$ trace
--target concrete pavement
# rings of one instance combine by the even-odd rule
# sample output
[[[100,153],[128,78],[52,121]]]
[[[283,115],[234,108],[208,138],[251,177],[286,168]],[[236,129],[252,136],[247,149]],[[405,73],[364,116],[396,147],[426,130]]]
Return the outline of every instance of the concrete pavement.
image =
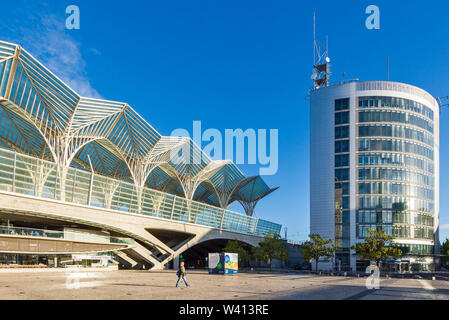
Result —
[[[344,300],[366,300],[439,299],[449,300],[449,281],[439,280],[434,281],[421,279],[381,279],[379,290],[368,290],[365,285],[366,278],[338,277],[319,276],[304,274],[252,274],[243,273],[236,275],[225,276],[221,275],[210,275],[204,271],[188,271],[187,280],[192,287],[174,287],[177,279],[174,271],[170,270],[158,271],[124,271],[63,273],[35,273],[31,272],[15,273],[0,273],[0,299],[26,299],[48,300],[71,299],[104,300],[112,299],[203,300],[215,299],[222,300],[242,299],[267,300],[275,299],[290,300],[316,300],[321,299]]]

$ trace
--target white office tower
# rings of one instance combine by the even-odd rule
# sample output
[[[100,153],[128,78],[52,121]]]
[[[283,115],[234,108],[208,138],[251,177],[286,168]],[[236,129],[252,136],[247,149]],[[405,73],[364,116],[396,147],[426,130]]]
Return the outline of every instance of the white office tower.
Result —
[[[326,81],[317,85],[310,91],[311,111],[310,200],[310,232],[335,240],[338,249],[333,260],[327,263],[320,263],[320,269],[340,268],[344,270],[363,270],[367,262],[358,259],[351,247],[368,235],[367,229],[383,230],[394,237],[393,243],[402,249],[404,256],[400,261],[383,261],[384,268],[408,270],[427,270],[433,267],[435,252],[438,248],[439,182],[439,107],[437,101],[427,92],[414,86],[401,83],[384,81],[355,81],[329,86]]]

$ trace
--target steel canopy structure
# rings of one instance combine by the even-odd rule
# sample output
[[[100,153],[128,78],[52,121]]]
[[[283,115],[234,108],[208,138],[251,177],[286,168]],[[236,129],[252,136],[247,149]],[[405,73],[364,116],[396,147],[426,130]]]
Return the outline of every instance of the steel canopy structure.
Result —
[[[276,190],[269,188],[260,176],[246,177],[231,160],[211,160],[190,138],[162,136],[135,111],[126,103],[87,98],[79,95],[21,47],[15,44],[0,41],[0,147],[5,148],[55,163],[57,167],[59,184],[64,187],[69,167],[77,168],[105,176],[133,183],[137,191],[139,208],[145,187],[208,204],[225,209],[236,201],[240,202],[248,216],[253,216],[255,206],[259,200]],[[61,186],[60,199],[65,199],[65,188]],[[45,172],[40,172],[41,176],[45,179]]]

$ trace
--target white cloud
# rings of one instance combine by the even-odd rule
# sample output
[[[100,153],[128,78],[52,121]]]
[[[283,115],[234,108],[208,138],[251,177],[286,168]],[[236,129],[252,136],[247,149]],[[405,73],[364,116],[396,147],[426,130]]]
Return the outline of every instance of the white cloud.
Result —
[[[440,229],[449,229],[449,224],[442,224],[444,225],[440,225]]]
[[[90,53],[96,56],[100,56],[102,55],[101,51],[96,48],[89,48],[88,52],[89,50],[89,54]]]
[[[17,40],[22,47],[40,61],[45,66],[69,86],[82,96],[94,98],[102,98],[98,91],[93,88],[88,78],[86,70],[86,62],[83,58],[81,51],[81,46],[69,33],[74,31],[65,30],[65,20],[60,17],[56,18],[54,15],[45,15],[34,22],[39,22],[32,28],[23,28],[19,31],[21,35]]]

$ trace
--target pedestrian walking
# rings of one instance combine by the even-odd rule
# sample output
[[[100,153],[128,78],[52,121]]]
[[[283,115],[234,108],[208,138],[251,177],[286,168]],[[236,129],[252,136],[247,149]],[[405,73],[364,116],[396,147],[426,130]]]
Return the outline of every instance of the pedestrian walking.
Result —
[[[180,266],[177,272],[178,279],[176,285],[177,288],[181,279],[181,277],[187,287],[189,287],[189,285],[186,280],[185,278],[186,272],[185,266],[184,265],[184,261],[181,261],[180,264]]]

